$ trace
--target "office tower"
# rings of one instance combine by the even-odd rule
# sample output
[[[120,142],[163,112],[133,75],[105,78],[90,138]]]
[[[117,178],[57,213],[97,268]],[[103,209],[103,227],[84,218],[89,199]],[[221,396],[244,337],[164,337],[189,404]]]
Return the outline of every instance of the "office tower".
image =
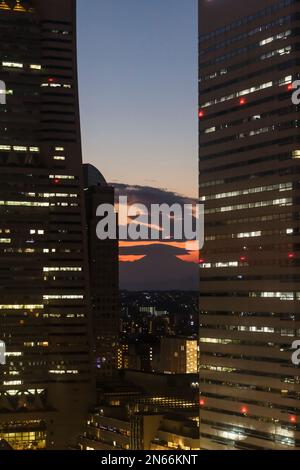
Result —
[[[198,371],[198,340],[181,337],[164,337],[160,338],[160,352],[154,356],[153,367],[155,371],[168,374],[196,374]]]
[[[89,316],[85,243],[82,165],[77,82],[76,47],[76,2],[69,0],[6,0],[0,2],[0,77],[6,88],[6,104],[0,106],[0,286],[1,290],[0,313],[0,339],[6,343],[6,366],[0,366],[0,437],[17,449],[47,448],[52,449],[63,449],[74,443],[92,398],[90,393]]]
[[[94,363],[96,367],[96,377],[111,376],[117,371],[118,337],[120,328],[118,278],[119,278],[118,259],[118,239],[99,240],[95,231],[100,220],[96,213],[99,206],[103,204],[109,204],[114,206],[114,188],[108,185],[101,173],[93,166],[89,164],[84,166],[86,217],[88,233],[90,282],[90,289],[92,308],[92,320],[94,351]]]
[[[300,54],[298,45],[300,10],[300,2],[291,0],[254,0],[243,2],[230,0],[210,1],[200,0],[199,16],[200,26],[200,190],[206,213],[206,242],[201,257],[200,303],[201,307],[200,351],[201,363],[201,444],[203,449],[300,449],[300,369],[293,365],[291,358],[291,344],[300,335],[300,302],[299,197],[300,143],[298,113],[300,108],[292,104],[292,82],[299,77]]]

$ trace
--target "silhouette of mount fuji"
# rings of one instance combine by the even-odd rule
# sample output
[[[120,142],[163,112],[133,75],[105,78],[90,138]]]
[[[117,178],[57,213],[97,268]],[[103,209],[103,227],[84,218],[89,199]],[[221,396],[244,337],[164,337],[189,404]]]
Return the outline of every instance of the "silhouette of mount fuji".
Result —
[[[120,289],[138,291],[146,290],[197,290],[199,286],[199,268],[197,264],[180,260],[175,256],[187,254],[186,250],[178,248],[165,244],[155,244],[151,245],[126,247],[120,247],[120,255],[141,255],[146,256],[142,259],[134,262],[120,262]]]

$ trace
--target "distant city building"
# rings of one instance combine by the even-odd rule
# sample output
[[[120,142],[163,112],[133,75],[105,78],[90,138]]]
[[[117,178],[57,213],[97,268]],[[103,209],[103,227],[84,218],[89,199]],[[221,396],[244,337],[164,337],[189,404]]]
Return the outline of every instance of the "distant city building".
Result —
[[[166,336],[170,336],[175,335],[174,327],[171,326],[171,323],[170,316],[165,315],[163,316],[159,316],[149,319],[148,324],[148,332],[154,336],[158,338]]]
[[[118,349],[118,369],[127,369],[139,371],[150,372],[153,370],[153,361],[155,354],[159,354],[159,344],[157,338],[153,336],[149,335],[139,336],[134,337],[131,341],[124,339],[120,339]]]
[[[14,449],[65,449],[74,444],[89,408],[93,404],[90,355],[88,275],[85,237],[82,165],[77,76],[76,43],[76,0],[7,0],[0,2],[0,78],[5,84],[6,104],[0,104],[0,269],[1,273],[0,338],[6,344],[6,365],[0,365],[0,438]]]
[[[193,292],[150,292],[139,292],[121,291],[120,294],[121,325],[120,329],[123,336],[131,339],[135,336],[139,336],[148,334],[157,339],[161,337],[172,336],[189,337],[198,336],[199,324],[198,300],[197,293]]]
[[[153,367],[155,371],[167,374],[194,374],[198,372],[198,341],[195,339],[191,339],[172,337],[160,338],[160,351],[155,357],[153,363]]]
[[[103,240],[98,239],[96,232],[96,227],[99,221],[96,212],[99,205],[104,204],[110,204],[114,205],[114,188],[108,185],[99,171],[93,165],[87,164],[84,167],[84,179],[86,210],[86,215],[88,235],[89,268],[90,280],[90,291],[92,307],[92,322],[94,346],[94,359],[98,378],[102,376],[109,376],[115,373],[119,366],[118,357],[118,337],[120,328],[119,299],[118,241],[109,239]]]
[[[140,312],[145,313],[149,313],[153,315],[154,315],[156,310],[154,306],[148,306],[144,307],[142,305],[139,309]]]
[[[127,341],[119,341],[118,347],[117,350],[117,368],[120,369],[128,369],[129,367],[129,345]]]
[[[149,313],[155,316],[163,316],[168,314],[168,311],[164,310],[160,310],[155,307],[148,306],[146,307],[140,307],[140,309],[139,309],[141,313]]]

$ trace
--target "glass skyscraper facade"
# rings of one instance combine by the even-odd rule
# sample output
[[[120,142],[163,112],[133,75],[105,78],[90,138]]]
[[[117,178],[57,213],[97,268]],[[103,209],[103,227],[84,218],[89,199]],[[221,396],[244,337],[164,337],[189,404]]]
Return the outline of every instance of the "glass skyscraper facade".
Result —
[[[91,385],[89,341],[89,307],[87,258],[86,254],[81,146],[77,81],[76,36],[76,2],[71,0],[2,0],[0,4],[0,80],[5,83],[5,104],[0,105],[0,336],[6,347],[6,366],[0,366],[0,437],[6,440],[15,448],[65,448],[75,442],[91,400]]]
[[[299,79],[300,51],[300,2],[292,0],[254,0],[248,3],[229,0],[211,1],[199,0],[200,40],[200,96],[199,111],[200,133],[200,198],[205,203],[206,221],[206,239],[200,262],[201,273],[200,288],[201,327],[200,334],[201,379],[200,383],[201,449],[291,450],[300,448],[300,368],[292,363],[292,342],[300,337],[300,206],[300,159],[299,106],[292,104],[293,81]]]

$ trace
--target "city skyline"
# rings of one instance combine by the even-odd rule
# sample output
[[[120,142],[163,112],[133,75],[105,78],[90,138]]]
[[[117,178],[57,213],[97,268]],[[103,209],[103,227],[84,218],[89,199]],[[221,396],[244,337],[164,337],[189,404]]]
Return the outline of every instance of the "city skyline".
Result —
[[[113,15],[126,13],[129,21],[108,49],[115,64],[109,71],[94,51],[92,60],[100,62],[100,68],[78,62],[77,14],[84,19],[74,0],[0,0],[0,168],[1,192],[0,261],[1,316],[0,322],[0,450],[99,450],[103,451],[172,450],[199,450],[198,345],[197,293],[190,291],[190,265],[195,273],[193,280],[197,280],[198,264],[190,243],[197,237],[195,198],[182,193],[192,193],[192,179],[188,178],[191,154],[186,143],[190,139],[186,114],[196,110],[189,107],[172,118],[172,112],[187,95],[176,92],[176,84],[184,84],[185,62],[173,62],[180,54],[174,39],[166,27],[166,44],[160,36],[162,25],[179,25],[178,9],[174,5],[171,16],[167,15],[168,1],[163,4],[131,1],[132,13],[116,1],[111,11],[111,3],[102,2]],[[181,206],[160,209],[145,222],[132,221],[130,228],[142,227],[146,244],[128,245],[126,238],[120,248],[122,258],[139,257],[143,267],[137,274],[128,272],[134,290],[140,280],[158,283],[149,294],[140,283],[141,293],[119,290],[119,248],[116,219],[124,231],[129,220],[126,201],[146,203],[141,210],[148,214],[150,204],[184,204],[184,213]],[[122,126],[118,128],[110,121],[103,121],[92,109],[109,110],[99,104],[105,96],[110,112],[131,96],[144,108],[150,119],[144,121],[135,106],[126,110],[135,116],[129,127],[127,115],[121,116]],[[93,132],[96,140],[96,165],[82,163],[81,121],[88,133],[84,135],[89,146]],[[86,82],[80,87],[91,99],[80,101],[87,106],[80,121],[78,68],[93,77],[95,87]],[[87,26],[103,31],[109,44],[111,40],[105,27],[108,18],[101,6],[102,27],[97,22],[97,2],[92,16],[87,17]],[[106,142],[99,130],[119,145],[123,152],[109,152],[107,169],[100,143]],[[131,51],[143,55],[144,61],[135,63],[144,71],[140,77],[131,72],[134,65],[127,55]],[[116,55],[122,36],[128,73],[119,77],[123,59]],[[105,211],[114,219],[115,235],[104,239],[105,227],[110,227]],[[110,75],[112,85],[118,83],[119,92],[104,85],[98,72]],[[131,156],[122,138],[123,132],[134,145],[135,153]],[[122,183],[109,184],[114,168],[121,170],[116,176]],[[94,42],[88,37],[90,51],[103,41],[97,36]],[[144,234],[151,227],[154,244]],[[150,150],[157,160],[148,157],[141,149]],[[196,455],[185,457],[185,462],[196,462]],[[116,197],[125,193],[127,197],[116,204]],[[168,244],[159,244],[161,232]],[[135,269],[140,261],[126,263]],[[192,167],[193,180],[197,181],[197,172]],[[153,21],[149,23],[148,13],[151,9]],[[157,249],[156,258],[147,255]],[[176,270],[180,264],[184,269],[178,274]],[[162,211],[162,219],[154,218]],[[174,188],[169,184],[174,177]]]
[[[198,464],[199,451],[300,451],[300,194],[299,73],[300,0],[150,0],[0,0],[0,444],[0,450],[32,451],[53,450],[101,451],[93,458],[102,464]],[[127,451],[156,451],[135,456]]]

